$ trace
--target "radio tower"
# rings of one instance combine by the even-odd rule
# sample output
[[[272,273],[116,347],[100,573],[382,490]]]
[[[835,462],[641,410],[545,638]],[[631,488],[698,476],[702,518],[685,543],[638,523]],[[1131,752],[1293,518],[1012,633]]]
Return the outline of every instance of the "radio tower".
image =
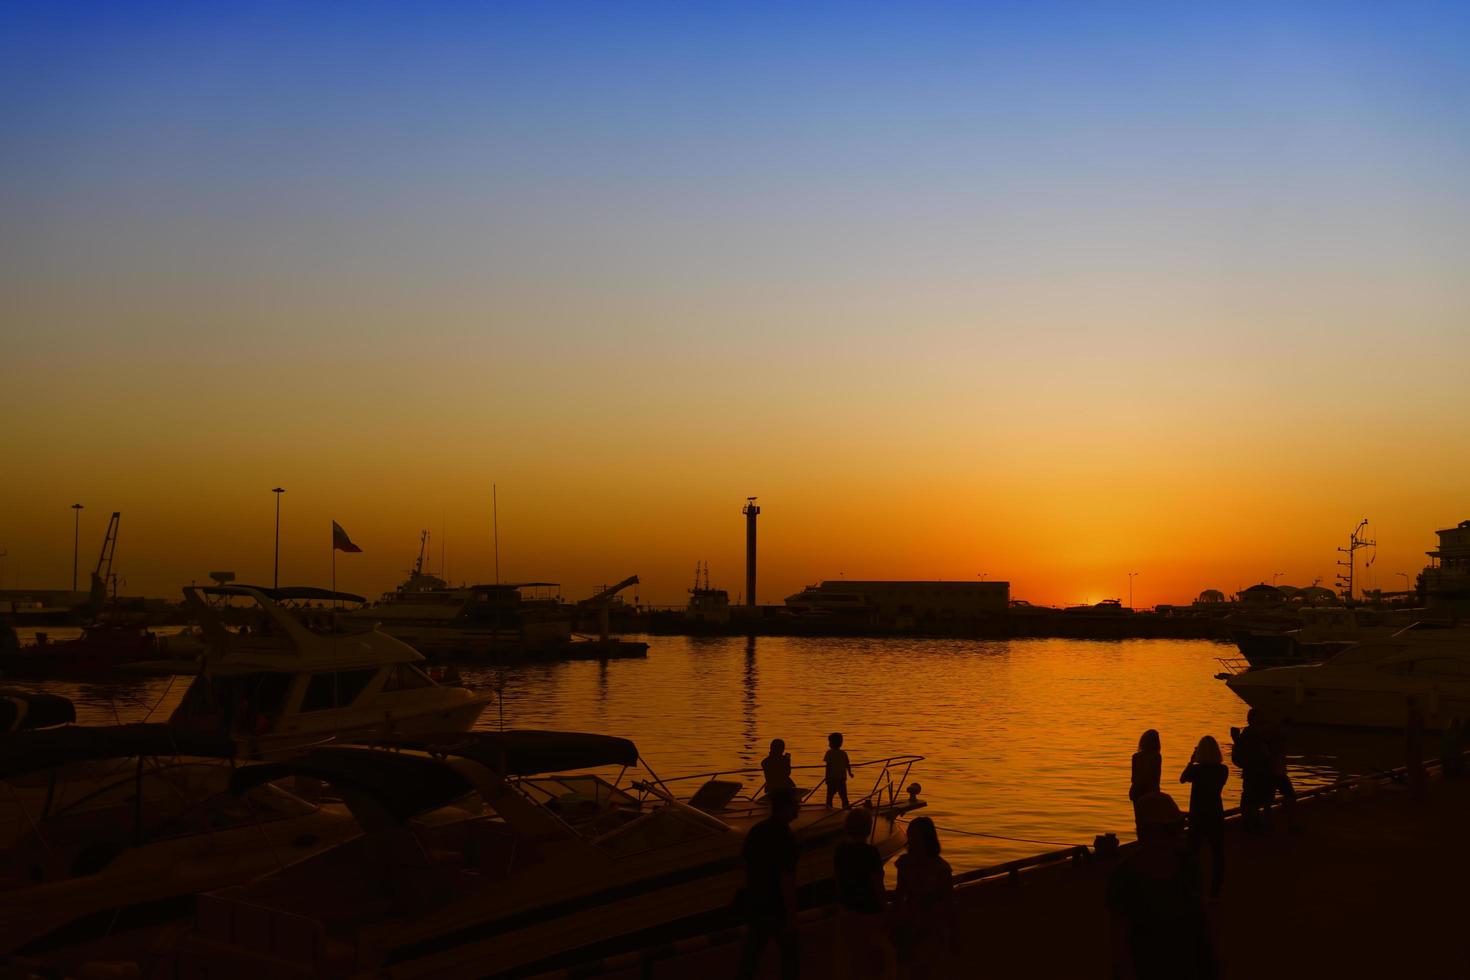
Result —
[[[1349,546],[1345,548],[1340,547],[1335,550],[1348,556],[1346,561],[1339,560],[1335,563],[1341,568],[1346,568],[1346,573],[1340,572],[1336,584],[1343,589],[1343,596],[1347,604],[1351,605],[1354,599],[1355,581],[1355,552],[1364,547],[1376,547],[1376,541],[1367,538],[1365,532],[1368,521],[1365,517],[1350,536]]]

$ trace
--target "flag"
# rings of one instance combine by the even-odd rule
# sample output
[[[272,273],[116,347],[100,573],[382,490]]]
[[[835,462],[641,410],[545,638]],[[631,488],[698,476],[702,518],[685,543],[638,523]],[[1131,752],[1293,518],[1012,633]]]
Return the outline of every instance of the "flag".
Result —
[[[359,553],[363,550],[352,542],[345,531],[337,522],[332,521],[332,529],[333,549],[351,553]]]

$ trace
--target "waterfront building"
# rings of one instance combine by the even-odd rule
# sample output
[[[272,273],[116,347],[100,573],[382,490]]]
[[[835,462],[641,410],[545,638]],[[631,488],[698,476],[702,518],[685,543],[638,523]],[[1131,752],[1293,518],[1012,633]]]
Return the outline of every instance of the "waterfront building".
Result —
[[[1419,575],[1419,590],[1427,599],[1430,607],[1459,614],[1470,614],[1470,519],[1450,528],[1438,530],[1439,548],[1426,553],[1431,562]]]

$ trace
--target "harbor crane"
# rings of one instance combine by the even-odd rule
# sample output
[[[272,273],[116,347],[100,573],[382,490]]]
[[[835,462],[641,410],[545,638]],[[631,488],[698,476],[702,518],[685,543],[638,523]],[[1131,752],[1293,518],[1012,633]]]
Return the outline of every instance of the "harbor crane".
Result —
[[[598,615],[600,641],[606,642],[609,638],[609,610],[615,596],[626,588],[638,585],[640,581],[637,575],[632,575],[611,586],[607,586],[586,599],[578,601],[577,606],[581,608],[596,608]]]
[[[101,549],[96,567],[91,574],[89,597],[89,608],[94,615],[101,610],[105,604],[109,585],[113,580],[112,564],[115,553],[120,517],[120,512],[112,512]]]

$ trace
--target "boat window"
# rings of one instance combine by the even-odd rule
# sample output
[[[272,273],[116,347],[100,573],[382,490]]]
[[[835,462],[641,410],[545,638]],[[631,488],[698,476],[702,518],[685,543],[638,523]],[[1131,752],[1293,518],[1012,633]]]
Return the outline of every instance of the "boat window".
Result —
[[[397,664],[390,672],[382,688],[382,692],[387,692],[435,686],[433,681],[422,670],[411,664]]]
[[[173,717],[174,721],[196,729],[236,732],[260,732],[277,718],[294,675],[281,673],[255,673],[195,678]]]
[[[377,673],[377,668],[358,670],[321,673],[313,675],[310,680],[299,710],[305,712],[349,706]]]

